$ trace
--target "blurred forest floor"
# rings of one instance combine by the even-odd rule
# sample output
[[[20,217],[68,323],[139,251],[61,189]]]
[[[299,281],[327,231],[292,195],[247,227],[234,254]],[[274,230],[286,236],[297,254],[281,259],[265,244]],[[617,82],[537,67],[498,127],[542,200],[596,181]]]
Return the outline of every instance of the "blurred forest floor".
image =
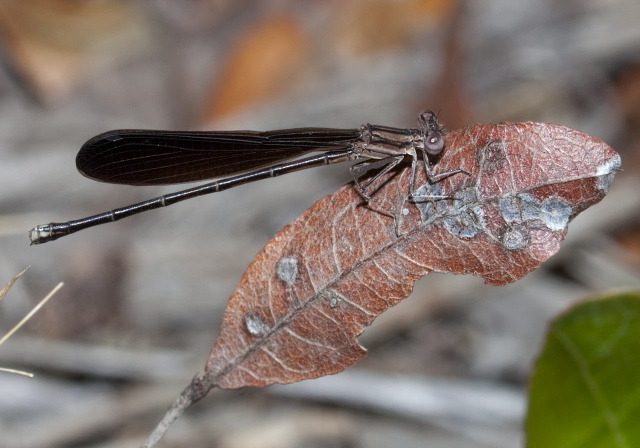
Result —
[[[419,110],[435,109],[449,130],[479,122],[540,121],[567,125],[604,140],[622,155],[624,173],[619,173],[607,198],[572,222],[562,250],[540,269],[506,288],[487,287],[477,278],[433,274],[418,282],[411,297],[381,316],[360,338],[370,355],[343,374],[288,386],[214,393],[192,408],[167,434],[165,447],[520,447],[528,376],[549,319],[576,301],[613,288],[637,288],[640,283],[640,3],[636,0],[540,1],[488,0],[469,1],[441,0],[240,0],[140,1],[0,0],[0,179],[0,284],[32,265],[0,305],[0,329],[7,330],[60,280],[66,285],[24,329],[0,348],[0,365],[35,372],[34,380],[0,373],[0,447],[136,447],[183,388],[203,368],[228,298],[256,253],[280,229],[316,201],[350,180],[346,166],[331,166],[245,186],[83,232],[43,246],[28,246],[27,231],[37,224],[83,217],[180,189],[105,185],[83,178],[74,167],[75,152],[91,136],[115,128],[264,130],[305,126],[352,128],[368,123],[414,128]]]

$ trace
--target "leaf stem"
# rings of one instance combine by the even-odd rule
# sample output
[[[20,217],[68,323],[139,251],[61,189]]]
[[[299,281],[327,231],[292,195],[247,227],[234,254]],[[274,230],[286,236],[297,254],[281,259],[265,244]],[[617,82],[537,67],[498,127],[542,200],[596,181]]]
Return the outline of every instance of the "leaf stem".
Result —
[[[214,386],[205,374],[194,378],[191,383],[187,386],[167,411],[162,419],[157,425],[145,441],[142,448],[153,448],[164,435],[171,425],[174,422],[180,417],[189,406],[203,398]]]

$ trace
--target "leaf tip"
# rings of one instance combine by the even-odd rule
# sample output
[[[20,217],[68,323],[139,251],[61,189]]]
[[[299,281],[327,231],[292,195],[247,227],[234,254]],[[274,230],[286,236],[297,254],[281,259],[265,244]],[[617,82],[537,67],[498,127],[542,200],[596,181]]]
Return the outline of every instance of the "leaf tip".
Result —
[[[613,180],[616,173],[621,170],[621,159],[618,153],[614,153],[614,156],[606,160],[597,167],[596,174],[598,176],[597,187],[599,189],[606,194],[609,191],[611,183]]]

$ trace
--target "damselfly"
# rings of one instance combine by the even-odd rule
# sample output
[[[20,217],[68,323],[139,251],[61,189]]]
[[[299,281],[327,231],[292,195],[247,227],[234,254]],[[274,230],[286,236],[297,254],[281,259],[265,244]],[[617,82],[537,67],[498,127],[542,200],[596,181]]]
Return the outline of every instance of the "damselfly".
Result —
[[[415,201],[447,199],[447,196],[420,196],[413,187],[421,153],[428,182],[433,183],[444,177],[465,171],[458,169],[435,175],[431,172],[429,158],[440,154],[444,148],[444,133],[435,113],[427,110],[418,114],[418,129],[406,129],[366,124],[357,129],[301,128],[261,132],[253,131],[188,132],[184,131],[114,130],[96,136],[83,145],[76,158],[77,169],[86,177],[103,182],[132,185],[162,185],[222,178],[216,181],[88,217],[63,223],[52,223],[37,226],[28,233],[32,244],[41,244],[81,230],[206,194],[213,193],[258,180],[274,177],[304,169],[341,162],[365,159],[350,167],[358,191],[368,203],[375,202],[366,190],[376,179],[393,169],[405,158],[411,159],[411,176],[409,182],[409,198]],[[368,170],[373,163],[381,164],[381,169],[363,185],[358,174]],[[395,219],[394,214],[382,211]]]

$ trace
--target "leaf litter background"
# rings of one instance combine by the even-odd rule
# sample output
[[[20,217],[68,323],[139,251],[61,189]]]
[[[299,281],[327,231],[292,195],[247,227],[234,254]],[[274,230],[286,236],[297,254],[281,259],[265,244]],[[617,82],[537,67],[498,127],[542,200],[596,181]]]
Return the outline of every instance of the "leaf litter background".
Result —
[[[61,279],[67,284],[28,329],[0,348],[0,364],[36,372],[36,380],[5,376],[0,379],[0,445],[9,447],[138,446],[168,405],[202,366],[218,331],[226,301],[257,252],[281,228],[318,200],[350,180],[346,166],[322,168],[250,185],[88,231],[39,247],[28,247],[26,233],[34,224],[85,216],[173,190],[125,187],[94,183],[75,173],[74,156],[85,139],[113,127],[159,128],[266,129],[301,126],[357,127],[365,122],[412,127],[419,109],[434,108],[450,131],[476,122],[541,121],[567,125],[606,141],[621,154],[624,164],[607,199],[575,220],[558,255],[523,280],[502,288],[489,287],[473,276],[431,275],[416,284],[413,295],[379,317],[358,340],[370,354],[341,375],[280,387],[213,393],[173,426],[165,440],[167,446],[281,447],[314,446],[519,446],[526,379],[549,318],[583,296],[615,287],[637,287],[640,258],[637,181],[640,109],[640,36],[636,23],[640,7],[630,0],[575,2],[440,1],[256,2],[221,1],[82,2],[5,0],[0,3],[0,23],[3,67],[0,73],[0,121],[2,194],[0,198],[0,268],[6,281],[28,264],[34,265],[2,302],[1,325],[6,329]]]

